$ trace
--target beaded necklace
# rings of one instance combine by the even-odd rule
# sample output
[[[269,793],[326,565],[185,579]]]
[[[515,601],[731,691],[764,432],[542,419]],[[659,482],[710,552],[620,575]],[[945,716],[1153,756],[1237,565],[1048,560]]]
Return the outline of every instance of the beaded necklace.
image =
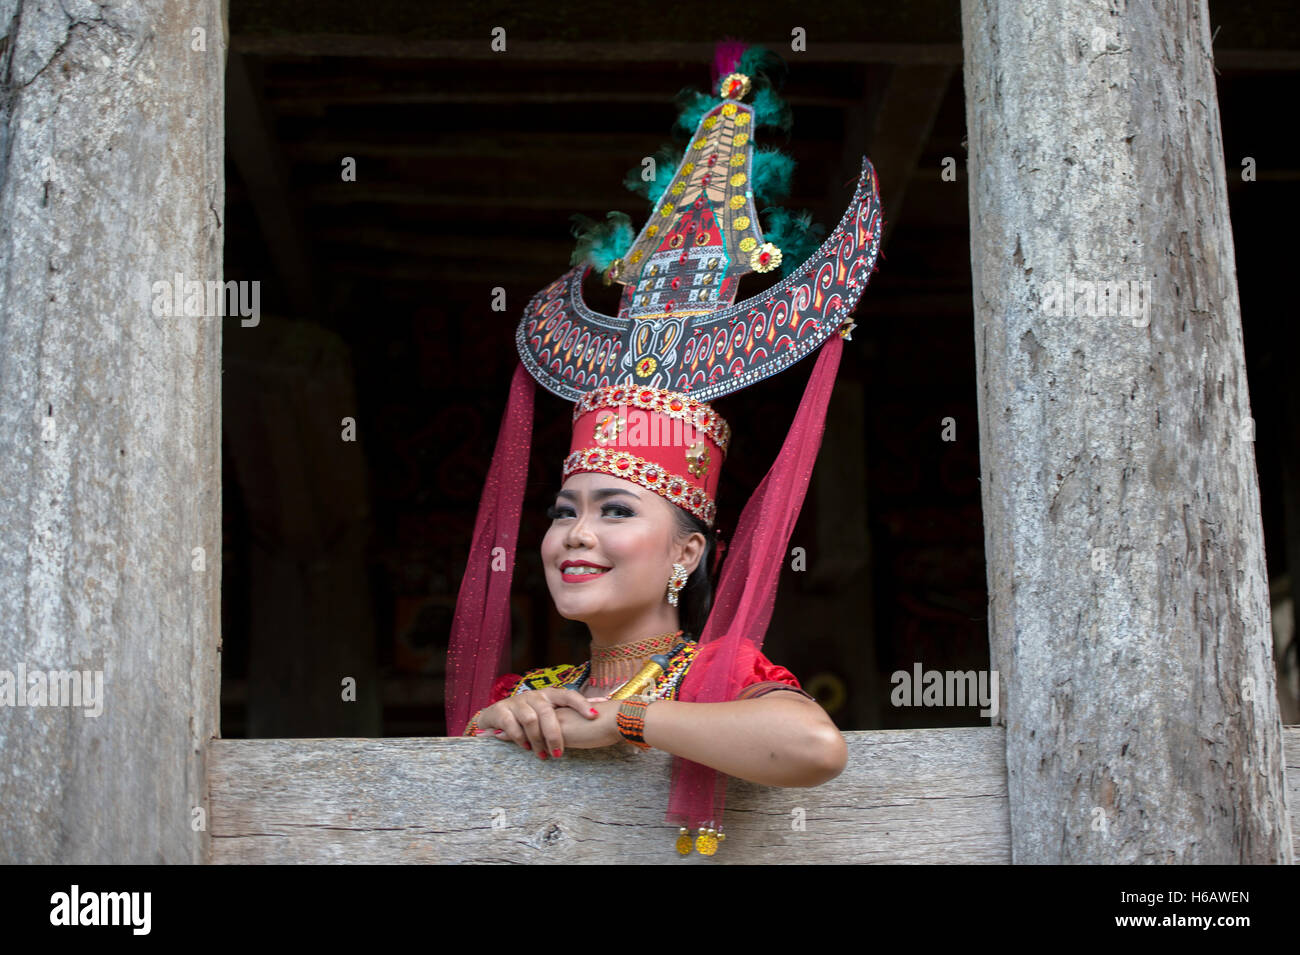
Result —
[[[591,645],[591,663],[589,673],[589,686],[600,689],[614,689],[626,683],[639,671],[643,660],[653,655],[669,653],[677,644],[683,632],[679,630],[613,646]]]

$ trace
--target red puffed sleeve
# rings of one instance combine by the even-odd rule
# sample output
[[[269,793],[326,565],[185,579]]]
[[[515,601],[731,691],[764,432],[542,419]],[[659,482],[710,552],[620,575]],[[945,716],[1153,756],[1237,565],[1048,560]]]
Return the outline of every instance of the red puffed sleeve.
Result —
[[[517,674],[504,674],[496,679],[492,685],[488,705],[492,705],[508,697],[513,689],[522,677]]]
[[[810,699],[815,699],[801,688],[799,681],[789,670],[772,662],[747,640],[740,644],[737,656],[737,665],[743,672],[741,687],[735,698],[739,700],[756,698],[770,692],[792,690]],[[715,641],[700,649],[693,666],[707,666],[721,642]]]

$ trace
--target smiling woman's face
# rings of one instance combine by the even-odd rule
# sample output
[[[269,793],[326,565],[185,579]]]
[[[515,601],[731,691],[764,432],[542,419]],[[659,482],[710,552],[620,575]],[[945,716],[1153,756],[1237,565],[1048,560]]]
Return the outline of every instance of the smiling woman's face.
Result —
[[[581,473],[570,476],[554,500],[551,525],[544,537],[541,550],[548,585],[560,616],[596,626],[614,626],[668,606],[665,597],[673,563],[679,560],[690,573],[698,562],[703,536],[678,541],[678,525],[670,504],[654,493],[628,481],[597,473]],[[579,574],[579,567],[561,567],[567,562],[584,562],[604,568],[604,572]]]

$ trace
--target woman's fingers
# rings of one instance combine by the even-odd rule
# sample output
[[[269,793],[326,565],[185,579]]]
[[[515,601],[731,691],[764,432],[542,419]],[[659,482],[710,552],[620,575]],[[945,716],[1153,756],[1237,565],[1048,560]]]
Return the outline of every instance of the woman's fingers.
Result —
[[[561,690],[554,696],[550,698],[555,705],[569,706],[588,719],[594,719],[599,715],[591,705],[593,701],[574,690]]]
[[[509,709],[503,709],[500,718],[501,728],[510,740],[524,748],[531,748],[524,729],[519,721]]]
[[[493,725],[498,726],[503,733],[502,737],[536,753],[542,759],[558,758],[564,751],[563,730],[556,711],[557,705],[573,709],[589,720],[598,718],[599,713],[592,705],[592,701],[576,691],[556,688],[548,688],[540,691],[530,691],[511,698],[508,702],[500,703],[490,723],[486,718],[480,718],[480,724],[491,733]]]
[[[547,748],[542,733],[540,723],[540,714],[533,704],[533,700],[521,699],[521,705],[515,715],[525,732],[529,746],[540,758],[546,759]]]
[[[550,700],[543,698],[534,701],[530,701],[538,717],[538,730],[542,740],[542,750],[548,758],[557,758],[562,754],[563,746],[563,735],[554,706]]]

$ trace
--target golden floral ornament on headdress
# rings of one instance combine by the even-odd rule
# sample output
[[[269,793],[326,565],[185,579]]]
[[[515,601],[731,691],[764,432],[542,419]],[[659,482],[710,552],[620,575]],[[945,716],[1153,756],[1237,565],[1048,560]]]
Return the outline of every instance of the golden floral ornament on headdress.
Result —
[[[613,443],[620,432],[625,432],[627,427],[625,417],[611,413],[607,413],[600,418],[594,430],[593,438],[599,445],[603,446]]]
[[[697,443],[687,450],[686,456],[689,472],[697,477],[704,477],[707,473],[709,465],[709,453],[706,444],[702,441]]]
[[[746,75],[738,72],[730,74],[722,79],[719,85],[719,96],[727,99],[738,100],[743,99],[750,91],[752,87],[752,80]]]
[[[780,266],[783,258],[781,250],[771,242],[766,242],[752,252],[750,262],[752,268],[758,272],[768,272]]]

